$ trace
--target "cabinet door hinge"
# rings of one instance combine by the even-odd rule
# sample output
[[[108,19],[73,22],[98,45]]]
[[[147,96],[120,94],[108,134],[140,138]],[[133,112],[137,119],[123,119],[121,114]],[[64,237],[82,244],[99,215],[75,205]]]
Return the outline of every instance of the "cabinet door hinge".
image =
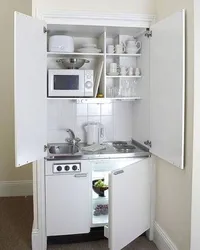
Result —
[[[48,31],[46,27],[43,27],[43,33],[47,33]]]
[[[152,142],[148,140],[143,142],[145,143],[144,144],[149,147],[151,148],[152,146]]]
[[[44,145],[44,152],[46,152],[48,148],[48,146],[46,145]]]
[[[147,27],[145,34],[145,36],[149,38],[150,37],[152,37],[152,31],[148,28]]]

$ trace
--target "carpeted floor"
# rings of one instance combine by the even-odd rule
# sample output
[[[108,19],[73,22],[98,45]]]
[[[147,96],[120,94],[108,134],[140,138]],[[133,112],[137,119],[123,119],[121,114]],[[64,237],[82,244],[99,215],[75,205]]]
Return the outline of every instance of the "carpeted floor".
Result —
[[[32,197],[13,197],[11,198],[0,198],[0,250],[31,250],[31,234],[33,217],[32,206]],[[107,244],[108,244],[107,240],[101,240],[99,241],[91,242],[75,244],[59,245],[49,245],[47,250],[106,250],[108,249]],[[123,250],[157,250],[156,246],[151,242],[149,242],[144,236],[140,237]]]

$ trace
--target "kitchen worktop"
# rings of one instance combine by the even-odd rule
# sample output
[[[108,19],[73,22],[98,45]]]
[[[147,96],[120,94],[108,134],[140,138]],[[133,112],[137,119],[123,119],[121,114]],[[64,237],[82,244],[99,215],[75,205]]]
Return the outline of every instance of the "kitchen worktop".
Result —
[[[130,158],[145,157],[149,157],[150,153],[149,154],[149,149],[145,147],[137,142],[133,140],[131,141],[127,141],[127,145],[131,145],[135,147],[135,149],[130,152],[120,152],[113,146],[112,142],[107,142],[103,144],[107,148],[98,151],[92,152],[86,151],[81,149],[87,144],[81,143],[80,142],[79,146],[81,154],[72,156],[53,156],[49,154],[45,159],[50,160],[58,160],[69,159],[67,160],[76,159],[82,160],[93,159],[103,159],[122,158]],[[52,145],[61,145],[55,143]]]

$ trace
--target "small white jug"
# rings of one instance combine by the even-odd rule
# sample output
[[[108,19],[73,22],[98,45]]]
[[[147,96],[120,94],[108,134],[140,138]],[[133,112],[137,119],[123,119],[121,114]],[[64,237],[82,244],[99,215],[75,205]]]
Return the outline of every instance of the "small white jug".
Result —
[[[141,42],[134,39],[134,38],[132,39],[127,41],[126,44],[126,52],[129,53],[137,53],[141,48]]]

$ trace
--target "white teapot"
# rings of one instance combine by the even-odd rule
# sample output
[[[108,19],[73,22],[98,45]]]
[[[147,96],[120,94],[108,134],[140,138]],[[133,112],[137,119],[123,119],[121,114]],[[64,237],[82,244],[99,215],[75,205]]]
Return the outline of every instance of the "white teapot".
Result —
[[[126,45],[126,53],[131,54],[136,54],[141,48],[141,42],[136,40],[137,39],[131,38],[133,39],[127,40]]]

